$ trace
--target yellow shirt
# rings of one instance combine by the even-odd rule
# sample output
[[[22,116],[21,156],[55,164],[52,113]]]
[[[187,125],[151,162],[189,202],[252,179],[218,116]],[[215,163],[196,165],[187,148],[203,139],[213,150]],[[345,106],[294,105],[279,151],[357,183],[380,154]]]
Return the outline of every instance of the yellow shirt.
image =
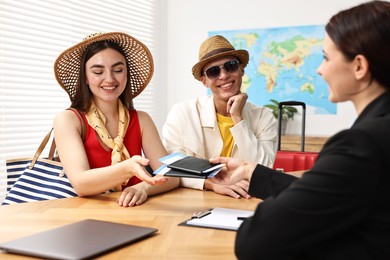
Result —
[[[227,117],[217,113],[217,119],[218,125],[223,141],[223,147],[220,155],[224,157],[230,157],[234,142],[233,137],[230,131],[230,128],[234,126],[233,122],[231,117]]]

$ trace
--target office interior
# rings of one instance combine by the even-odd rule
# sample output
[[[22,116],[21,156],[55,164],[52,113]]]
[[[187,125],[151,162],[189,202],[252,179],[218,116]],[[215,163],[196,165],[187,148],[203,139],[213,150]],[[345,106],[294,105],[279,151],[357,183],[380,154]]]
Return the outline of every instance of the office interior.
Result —
[[[46,132],[50,129],[56,113],[69,106],[69,99],[56,82],[50,65],[61,51],[93,32],[123,31],[139,38],[150,48],[154,58],[154,75],[150,85],[135,101],[135,108],[149,112],[160,132],[170,108],[177,102],[206,95],[207,89],[191,75],[191,69],[198,59],[199,46],[208,36],[209,31],[313,25],[325,24],[331,16],[340,10],[364,2],[360,0],[297,1],[281,0],[274,1],[264,0],[246,0],[242,1],[230,0],[188,0],[110,1],[96,0],[74,1],[62,0],[58,1],[44,0],[29,1],[25,0],[1,0],[0,8],[0,66],[7,69],[0,73],[0,202],[4,194],[6,179],[4,162],[8,157],[32,156]],[[25,34],[33,34],[37,37],[45,37],[39,28],[46,27],[45,18],[49,8],[61,13],[57,20],[48,14],[48,23],[57,24],[62,30],[72,26],[68,19],[80,16],[89,21],[88,25],[78,27],[67,35],[62,35],[59,40],[65,40],[60,44],[50,42],[45,59],[46,68],[39,70],[40,55],[31,56],[38,62],[36,67],[29,65],[32,61],[23,55],[23,51],[35,47],[33,43],[24,45],[15,44],[15,48],[19,48],[19,54],[14,57],[8,55],[6,48],[2,48],[2,43],[7,43],[7,35],[16,36],[23,33],[23,27],[14,28],[5,26],[17,18],[11,13],[18,8],[18,15],[25,17],[35,17],[37,22],[25,24]],[[306,120],[306,135],[327,137],[350,126],[357,117],[351,103],[337,104],[337,115],[307,115]],[[126,27],[128,18],[132,12],[143,13],[142,9],[145,4],[148,8],[148,12],[153,18],[146,26],[153,36],[145,36],[141,29],[133,26]],[[9,87],[18,73],[22,73],[25,86],[16,93]],[[300,122],[298,118],[289,124],[288,133],[299,134]],[[89,10],[92,5],[98,10],[96,15]],[[40,90],[40,86],[50,90],[47,95]],[[108,26],[104,21],[108,19],[116,21]],[[18,96],[18,100],[10,97],[10,92]],[[78,4],[77,12],[73,13],[72,8]],[[55,25],[50,32],[55,34]],[[41,18],[36,16],[43,10]],[[111,14],[104,18],[103,13]],[[79,12],[83,7],[86,12]],[[29,72],[23,73],[24,68]]]

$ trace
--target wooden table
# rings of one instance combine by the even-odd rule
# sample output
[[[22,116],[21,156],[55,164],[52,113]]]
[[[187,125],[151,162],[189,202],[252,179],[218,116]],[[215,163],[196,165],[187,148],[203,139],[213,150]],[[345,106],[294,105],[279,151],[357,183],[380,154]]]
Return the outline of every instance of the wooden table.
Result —
[[[179,188],[170,192],[151,197],[141,206],[129,208],[119,207],[116,202],[119,193],[106,194],[87,198],[73,198],[27,203],[0,207],[0,243],[58,227],[85,219],[95,219],[157,228],[158,232],[153,236],[104,255],[98,259],[223,259],[236,259],[234,252],[234,244],[236,232],[231,231],[194,227],[178,226],[178,224],[190,218],[194,212],[216,207],[222,207],[249,210],[254,210],[260,201],[259,199],[236,199],[226,196],[216,194],[210,191],[202,191],[183,188]],[[15,255],[0,253],[0,259],[28,259],[30,258]]]

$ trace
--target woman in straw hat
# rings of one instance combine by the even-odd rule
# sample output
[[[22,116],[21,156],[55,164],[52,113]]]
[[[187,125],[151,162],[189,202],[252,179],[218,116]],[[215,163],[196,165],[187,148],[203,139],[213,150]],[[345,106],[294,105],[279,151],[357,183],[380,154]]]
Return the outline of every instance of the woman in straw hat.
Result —
[[[236,50],[228,40],[222,36],[216,35],[205,40],[201,45],[199,51],[199,61],[194,65],[192,70],[194,78],[202,82],[205,87],[211,90],[212,95],[183,102],[172,107],[162,131],[164,145],[169,152],[180,152],[189,155],[206,159],[217,156],[226,156],[244,159],[248,159],[272,168],[276,152],[277,133],[276,128],[276,121],[272,113],[265,108],[256,106],[247,101],[248,95],[241,92],[242,78],[244,74],[244,69],[248,62],[250,56],[246,50]],[[181,185],[186,187],[212,190],[217,193],[226,195],[236,198],[244,197],[249,198],[247,191],[248,187],[248,182],[244,180],[230,185],[219,183],[213,178],[205,180],[199,179],[181,178]]]
[[[259,165],[228,158],[215,159],[210,161],[227,163],[229,174],[225,176],[226,180],[245,177],[251,179],[249,193],[265,200],[259,205],[252,217],[245,220],[240,227],[237,234],[235,251],[238,259],[318,259],[325,260],[352,259],[357,260],[382,259],[390,259],[390,173],[390,140],[389,136],[390,122],[390,1],[372,1],[344,10],[332,17],[325,27],[327,32],[323,44],[324,59],[317,71],[329,84],[329,101],[334,102],[351,101],[358,115],[357,119],[350,129],[342,131],[330,138],[321,151],[312,169],[302,175],[301,180]],[[222,177],[223,173],[217,175]]]
[[[153,72],[153,60],[150,52],[144,44],[126,33],[113,32],[93,35],[63,52],[57,59],[54,66],[56,79],[61,86],[69,95],[71,102],[71,107],[79,111],[80,116],[73,110],[66,110],[57,115],[54,122],[55,138],[58,151],[60,158],[68,177],[79,196],[95,195],[111,189],[123,190],[118,200],[119,206],[132,206],[139,205],[146,200],[147,196],[170,190],[178,186],[177,178],[152,177],[147,173],[144,167],[150,165],[152,169],[156,169],[162,164],[157,160],[167,154],[154,123],[148,114],[134,109],[132,100],[143,91],[151,79]],[[82,130],[84,125],[86,129],[85,134]],[[146,158],[141,157],[143,152]]]

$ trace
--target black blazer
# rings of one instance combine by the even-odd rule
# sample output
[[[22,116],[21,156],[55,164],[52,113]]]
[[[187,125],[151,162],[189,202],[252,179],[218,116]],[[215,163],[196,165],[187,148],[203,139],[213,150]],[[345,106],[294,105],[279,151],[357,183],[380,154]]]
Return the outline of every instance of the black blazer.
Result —
[[[237,233],[235,251],[238,259],[256,259],[260,260],[285,259],[325,259],[329,260],[390,259],[390,93],[385,93],[366,107],[349,130],[344,130],[329,139],[320,153],[314,166],[299,179],[270,169],[258,164],[251,179],[249,193],[264,200],[257,208],[254,215],[242,224]]]

